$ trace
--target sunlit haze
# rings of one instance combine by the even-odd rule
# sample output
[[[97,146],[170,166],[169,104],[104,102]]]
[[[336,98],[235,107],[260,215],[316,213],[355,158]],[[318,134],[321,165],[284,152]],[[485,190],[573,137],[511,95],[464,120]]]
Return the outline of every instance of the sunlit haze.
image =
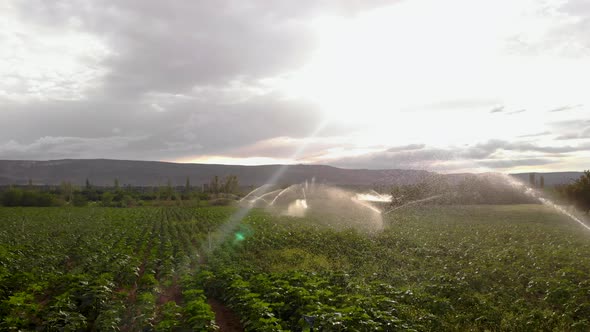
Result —
[[[267,2],[247,5],[241,2],[165,4],[158,2],[126,1],[69,1],[59,2],[5,1],[0,6],[4,18],[0,23],[0,110],[3,124],[0,133],[0,159],[107,158],[252,165],[267,164],[326,164],[340,167],[377,169],[406,168],[450,172],[579,170],[585,167],[590,156],[590,33],[590,3],[584,0],[526,1],[414,0],[410,1],[322,2]]]

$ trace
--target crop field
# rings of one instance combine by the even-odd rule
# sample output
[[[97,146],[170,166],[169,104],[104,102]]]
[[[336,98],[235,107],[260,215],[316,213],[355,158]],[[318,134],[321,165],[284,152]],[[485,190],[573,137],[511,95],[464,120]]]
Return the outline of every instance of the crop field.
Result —
[[[424,206],[402,209],[386,216],[384,229],[377,231],[360,227],[347,228],[345,215],[336,228],[318,222],[319,216],[304,218],[272,215],[261,209],[254,209],[234,228],[220,227],[238,210],[233,207],[167,208],[0,208],[0,330],[129,331],[147,330],[168,331],[215,331],[214,313],[206,299],[216,299],[236,314],[246,331],[307,331],[312,320],[316,330],[325,331],[590,331],[590,233],[579,225],[541,205],[484,206]]]
[[[230,210],[217,208],[199,209],[149,208],[127,209],[97,208],[3,208],[0,212],[0,330],[52,330],[135,331],[150,327],[160,330],[169,330],[174,326],[182,326],[195,330],[208,330],[214,315],[206,303],[202,289],[194,285],[188,277],[197,267],[200,258],[199,249],[209,230],[214,228],[231,214]]]

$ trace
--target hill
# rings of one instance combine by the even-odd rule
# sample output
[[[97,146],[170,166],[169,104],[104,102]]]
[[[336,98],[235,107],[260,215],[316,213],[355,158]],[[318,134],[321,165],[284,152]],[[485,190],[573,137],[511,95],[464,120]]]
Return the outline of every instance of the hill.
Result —
[[[238,176],[241,185],[261,185],[268,182],[274,174],[283,173],[276,182],[280,184],[285,183],[298,183],[315,178],[316,182],[338,185],[364,185],[381,184],[396,185],[416,183],[435,174],[430,172],[419,170],[384,170],[344,169],[321,165],[291,165],[287,167],[280,165],[244,166],[232,165],[200,164],[189,164],[149,161],[136,161],[97,159],[80,160],[76,159],[39,161],[26,161],[8,160],[0,161],[0,185],[19,184],[26,184],[30,178],[35,185],[56,185],[66,180],[73,184],[80,185],[84,184],[87,178],[93,185],[106,186],[112,185],[116,177],[121,185],[144,186],[165,185],[169,179],[172,185],[184,185],[188,176],[193,185],[208,183],[216,175],[222,177],[230,174]]]
[[[540,176],[544,176],[545,186],[552,186],[562,184],[567,184],[579,178],[583,173],[581,172],[551,172],[547,173],[536,173],[536,181],[539,181]],[[529,173],[519,173],[511,175],[526,183],[530,182],[529,181]]]
[[[238,176],[241,185],[252,185],[257,186],[267,183],[274,174],[282,174],[275,182],[281,184],[300,183],[314,178],[318,182],[336,185],[364,186],[373,185],[399,185],[416,183],[437,175],[437,173],[420,170],[408,170],[394,169],[380,170],[358,169],[345,169],[322,165],[272,165],[250,166],[206,164],[192,164],[150,161],[139,161],[96,159],[66,159],[62,160],[38,161],[8,160],[0,160],[0,185],[27,184],[30,178],[35,185],[56,185],[66,180],[76,185],[83,185],[87,178],[92,184],[102,186],[111,186],[117,177],[121,185],[144,186],[165,185],[169,180],[174,185],[183,186],[188,176],[193,186],[208,183],[216,175],[222,177],[230,174]],[[580,176],[582,172],[561,172],[557,173],[537,173],[537,178],[543,174],[547,186],[565,183]],[[444,174],[450,183],[460,182],[467,174]],[[513,175],[524,182],[528,182],[528,172]]]

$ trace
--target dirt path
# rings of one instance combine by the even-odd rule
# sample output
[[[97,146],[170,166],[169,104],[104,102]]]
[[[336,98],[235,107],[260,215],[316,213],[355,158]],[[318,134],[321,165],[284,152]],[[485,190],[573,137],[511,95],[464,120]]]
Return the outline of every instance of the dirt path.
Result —
[[[219,327],[219,332],[243,332],[244,330],[241,325],[240,321],[237,315],[219,301],[211,298],[209,298],[207,302],[211,307],[215,314],[215,322]]]

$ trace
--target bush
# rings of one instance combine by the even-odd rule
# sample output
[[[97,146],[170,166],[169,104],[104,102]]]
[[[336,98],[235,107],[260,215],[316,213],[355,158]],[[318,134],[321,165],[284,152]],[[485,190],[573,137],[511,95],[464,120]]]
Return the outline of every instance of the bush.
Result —
[[[87,205],[88,203],[88,199],[82,193],[78,192],[75,192],[72,199],[72,204],[77,207],[82,207]]]
[[[7,206],[38,206],[43,207],[59,205],[56,197],[50,193],[33,191],[11,188],[4,192],[1,196],[1,201],[2,205]]]
[[[219,199],[214,199],[208,202],[212,206],[228,206],[232,204],[232,200],[231,199],[223,198],[217,198]]]
[[[20,206],[22,201],[23,191],[18,189],[10,189],[3,193],[2,198],[2,204],[5,206]]]

